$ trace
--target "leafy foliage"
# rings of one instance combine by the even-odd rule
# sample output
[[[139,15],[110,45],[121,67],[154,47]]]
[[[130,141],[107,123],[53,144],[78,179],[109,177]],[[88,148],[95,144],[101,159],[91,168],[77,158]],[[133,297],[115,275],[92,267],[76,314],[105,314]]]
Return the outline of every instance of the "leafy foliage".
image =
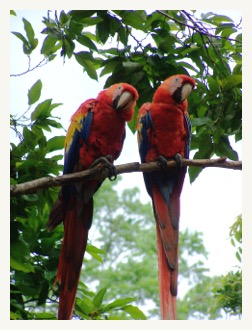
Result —
[[[59,55],[65,60],[75,60],[91,79],[97,80],[101,77],[108,76],[104,88],[116,82],[124,81],[134,85],[140,93],[134,120],[128,125],[134,132],[137,111],[141,104],[151,100],[154,91],[161,81],[176,73],[190,74],[197,82],[196,92],[191,94],[189,100],[189,111],[192,123],[192,134],[191,150],[195,151],[194,158],[209,158],[215,156],[226,156],[233,160],[239,159],[237,153],[230,144],[229,137],[234,135],[237,142],[242,138],[241,128],[242,36],[239,25],[235,25],[231,18],[210,12],[203,15],[198,19],[195,11],[174,10],[149,12],[142,10],[73,10],[57,12],[54,19],[49,13],[43,20],[44,28],[42,33],[45,37],[41,45],[30,22],[23,17],[24,32],[11,32],[21,41],[23,52],[29,59],[38,45],[43,59],[39,64],[52,61]],[[157,317],[159,308],[154,221],[150,205],[140,203],[138,188],[129,189],[119,195],[112,183],[104,182],[95,199],[96,210],[94,224],[99,234],[96,240],[88,245],[84,266],[85,271],[81,276],[75,307],[75,317],[79,319],[147,319],[142,311],[132,303],[143,306],[151,300],[152,306],[146,313],[148,317]],[[31,194],[11,198],[11,254],[10,258],[11,272],[11,319],[56,319],[58,288],[53,285],[57,269],[63,231],[62,225],[49,233],[45,228],[50,209],[58,194],[58,189],[52,188]],[[19,138],[19,143],[11,142],[10,159],[10,183],[15,184],[29,181],[41,177],[59,175],[62,170],[64,136],[55,134],[50,138],[46,137],[48,132],[56,132],[63,127],[53,111],[61,103],[53,103],[52,99],[40,100],[43,86],[40,78],[30,88],[27,95],[27,109],[21,117],[11,115],[9,124]],[[241,271],[231,272],[225,276],[213,279],[208,277],[204,263],[207,253],[203,245],[201,233],[185,231],[180,234],[180,283],[186,281],[190,288],[184,298],[178,300],[178,314],[180,319],[203,318],[217,319],[224,312],[241,315]],[[236,255],[239,262],[241,259],[241,217],[230,230],[232,244],[238,247]],[[191,183],[198,176],[200,168],[189,168]],[[16,11],[11,11],[10,15],[17,16]],[[116,211],[114,205],[122,205]],[[89,289],[95,286],[95,291]]]
[[[215,155],[228,157],[232,160],[237,160],[238,156],[230,144],[229,136],[234,135],[237,142],[241,139],[241,117],[242,53],[242,36],[239,25],[235,25],[231,18],[223,15],[218,15],[211,12],[201,15],[201,20],[197,19],[195,13],[181,10],[147,12],[143,10],[101,10],[95,11],[74,10],[67,12],[62,11],[52,19],[49,14],[42,20],[46,27],[42,32],[46,37],[41,48],[41,52],[49,61],[53,60],[59,51],[61,56],[70,60],[73,56],[92,80],[109,74],[104,87],[122,81],[127,82],[135,86],[139,92],[138,108],[145,102],[151,100],[154,91],[161,82],[169,76],[177,73],[190,74],[197,80],[197,91],[189,96],[189,110],[192,123],[193,134],[191,148],[195,153],[194,158],[209,158]],[[12,32],[22,41],[25,54],[30,54],[37,45],[34,38],[34,33],[28,21],[24,19],[25,37],[18,32]],[[201,168],[190,168],[189,173],[192,182],[200,174]],[[135,131],[135,119],[129,125],[131,129]],[[117,47],[111,47],[112,41]],[[76,51],[81,46],[82,51]]]
[[[226,276],[222,276],[219,280],[219,283],[216,284],[213,292],[215,297],[218,305],[225,310],[226,313],[230,313],[232,315],[242,315],[242,275],[241,266],[237,266],[238,270],[236,272],[230,271]],[[230,236],[231,244],[234,246],[238,245],[236,255],[239,265],[241,262],[242,250],[241,246],[242,242],[242,219],[241,215],[237,217],[235,222],[230,229]]]

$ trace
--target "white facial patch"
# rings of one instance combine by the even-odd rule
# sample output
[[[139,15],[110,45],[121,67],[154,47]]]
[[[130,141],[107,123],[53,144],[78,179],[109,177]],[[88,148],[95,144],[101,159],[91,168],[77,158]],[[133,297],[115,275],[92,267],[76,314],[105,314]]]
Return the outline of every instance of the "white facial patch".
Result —
[[[178,77],[174,78],[170,86],[170,94],[173,95],[173,94],[176,90],[182,86],[182,78]]]

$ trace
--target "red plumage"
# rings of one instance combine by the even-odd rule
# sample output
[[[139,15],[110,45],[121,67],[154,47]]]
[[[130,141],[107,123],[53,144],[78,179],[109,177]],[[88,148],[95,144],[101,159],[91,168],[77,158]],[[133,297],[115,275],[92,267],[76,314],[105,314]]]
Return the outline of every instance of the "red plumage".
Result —
[[[65,145],[65,149],[64,174],[77,172],[89,168],[98,158],[110,156],[110,162],[113,163],[120,155],[123,145],[125,134],[125,122],[132,119],[138,94],[134,87],[125,83],[121,83],[112,86],[100,93],[96,99],[90,99],[84,102],[74,114],[71,118],[71,122],[66,136]],[[60,281],[60,293],[59,302],[58,319],[71,319],[73,312],[76,293],[83,259],[88,238],[88,232],[92,224],[93,212],[93,196],[104,180],[91,180],[85,183],[80,182],[69,186],[62,186],[59,197],[52,208],[47,226],[49,230],[54,229],[59,223],[64,222],[64,235],[59,263],[58,270],[55,282]]]
[[[157,89],[154,94],[152,103],[147,103],[143,104],[139,111],[137,128],[140,157],[142,162],[156,161],[162,157],[162,159],[177,159],[178,157],[189,158],[190,130],[190,123],[187,111],[187,97],[195,86],[194,79],[184,75],[175,75],[165,80]],[[152,199],[153,207],[156,223],[158,259],[160,302],[161,313],[162,319],[176,319],[176,303],[178,268],[178,251],[179,229],[180,203],[180,196],[186,172],[186,168],[177,166],[177,168],[168,168],[162,172],[144,173],[144,178],[147,190]]]

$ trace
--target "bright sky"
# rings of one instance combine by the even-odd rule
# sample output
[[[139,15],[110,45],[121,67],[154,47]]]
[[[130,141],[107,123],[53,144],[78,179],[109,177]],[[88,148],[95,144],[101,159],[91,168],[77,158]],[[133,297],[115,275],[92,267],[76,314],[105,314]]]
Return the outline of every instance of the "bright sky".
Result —
[[[208,168],[203,171],[191,186],[187,175],[181,198],[181,210],[180,229],[189,228],[190,231],[198,231],[203,232],[204,243],[209,255],[206,265],[210,268],[210,275],[223,275],[234,268],[238,263],[235,257],[235,250],[229,242],[229,228],[233,223],[238,215],[242,213],[242,171]],[[40,101],[50,98],[56,103],[63,103],[63,105],[55,109],[54,114],[60,117],[62,125],[67,129],[70,117],[80,104],[88,98],[95,97],[103,87],[105,79],[100,79],[99,83],[91,79],[82,72],[82,67],[73,59],[67,60],[63,66],[62,58],[58,58],[45,66],[23,76],[10,78],[10,112],[14,115],[23,113],[27,108],[27,91],[38,79],[42,79],[43,87]],[[45,36],[39,34],[45,27],[42,23],[42,17],[47,15],[47,11],[17,11],[17,17],[11,16],[11,31],[17,31],[23,33],[23,27],[22,16],[29,20],[34,28],[36,37],[43,41]],[[10,38],[10,73],[21,73],[27,69],[27,60],[21,49],[21,42],[13,34]],[[138,149],[135,135],[128,130],[122,154],[116,162],[118,164],[139,161]],[[145,202],[150,200],[146,192],[141,172],[132,174],[123,174],[123,180],[118,186],[122,189],[136,186],[140,188],[142,201]],[[238,11],[230,11],[225,14],[238,22],[242,13]],[[241,143],[233,144],[234,148],[238,153],[242,161],[242,150]],[[32,68],[40,61],[39,50],[36,56],[32,55]],[[52,134],[61,135],[60,130]]]

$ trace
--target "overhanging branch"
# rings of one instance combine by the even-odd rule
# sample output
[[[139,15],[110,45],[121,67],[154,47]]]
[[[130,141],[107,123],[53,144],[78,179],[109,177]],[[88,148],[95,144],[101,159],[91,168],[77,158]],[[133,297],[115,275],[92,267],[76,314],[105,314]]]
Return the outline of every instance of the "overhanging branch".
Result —
[[[66,185],[82,181],[87,181],[91,179],[102,179],[108,177],[109,173],[108,169],[102,164],[98,164],[98,165],[94,167],[84,171],[71,174],[62,175],[57,177],[46,177],[15,185],[10,186],[10,195],[13,196],[35,193],[38,189],[45,189],[50,187]],[[219,158],[217,159],[201,159],[197,160],[183,159],[181,165],[182,166],[193,166],[205,168],[206,167],[216,167],[228,169],[238,170],[242,170],[242,161],[226,161],[226,158]],[[118,174],[137,172],[145,172],[160,171],[160,164],[156,162],[145,163],[141,164],[137,162],[128,163],[115,166],[116,172]],[[177,165],[174,160],[168,160],[167,163],[168,167],[176,167]]]

